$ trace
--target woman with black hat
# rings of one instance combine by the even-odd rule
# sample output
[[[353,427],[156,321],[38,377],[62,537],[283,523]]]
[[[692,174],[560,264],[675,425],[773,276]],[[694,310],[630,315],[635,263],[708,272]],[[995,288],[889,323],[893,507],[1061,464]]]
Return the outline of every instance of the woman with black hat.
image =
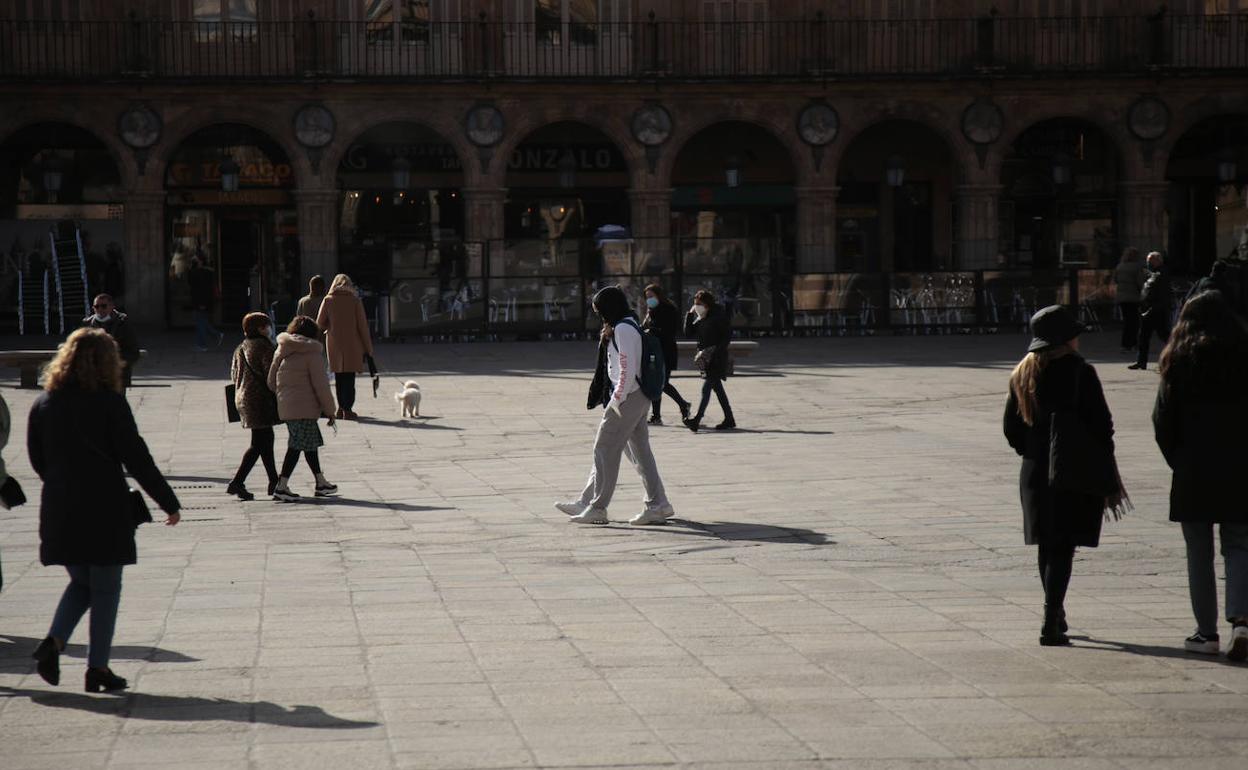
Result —
[[[1034,337],[1027,354],[1011,373],[1003,430],[1010,445],[1023,459],[1020,477],[1020,488],[1026,545],[1038,545],[1038,565],[1045,596],[1044,622],[1039,642],[1045,646],[1067,645],[1064,601],[1071,574],[1075,547],[1097,547],[1106,501],[1104,497],[1050,487],[1050,419],[1056,411],[1073,411],[1091,439],[1103,444],[1112,455],[1113,422],[1095,369],[1079,355],[1078,335],[1085,329],[1064,307],[1055,305],[1038,311],[1030,320]]]

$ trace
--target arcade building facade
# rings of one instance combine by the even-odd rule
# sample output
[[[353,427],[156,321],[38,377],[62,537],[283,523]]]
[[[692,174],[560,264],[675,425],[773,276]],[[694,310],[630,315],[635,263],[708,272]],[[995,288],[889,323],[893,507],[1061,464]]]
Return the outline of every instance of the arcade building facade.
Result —
[[[287,317],[310,275],[348,272],[365,291],[379,331],[583,331],[591,325],[586,299],[597,286],[618,282],[639,298],[642,285],[658,281],[684,303],[700,287],[721,293],[741,330],[839,333],[867,327],[1009,323],[1036,305],[1063,300],[1100,314],[1113,304],[1110,272],[1124,249],[1161,250],[1179,275],[1202,275],[1217,258],[1248,259],[1248,21],[1233,0],[1164,13],[1145,3],[1065,3],[1062,17],[1039,14],[1036,3],[916,3],[927,13],[889,16],[890,3],[664,3],[558,0],[487,3],[481,15],[452,0],[276,3],[280,11],[247,0],[175,2],[171,18],[155,19],[142,2],[136,15],[101,14],[93,2],[56,2],[57,20],[40,4],[18,0],[18,17],[0,20],[0,289],[11,304],[15,274],[34,275],[45,262],[50,229],[79,228],[91,290],[108,290],[139,323],[180,328],[190,323],[188,269],[197,260],[215,272],[218,322],[230,325],[251,308]]]

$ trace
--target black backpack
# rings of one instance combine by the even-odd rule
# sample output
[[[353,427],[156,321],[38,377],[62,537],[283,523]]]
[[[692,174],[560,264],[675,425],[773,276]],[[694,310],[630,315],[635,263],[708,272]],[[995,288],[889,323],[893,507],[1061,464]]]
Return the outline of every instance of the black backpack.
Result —
[[[660,400],[667,380],[666,363],[661,342],[657,336],[644,332],[633,318],[625,318],[620,322],[629,324],[640,333],[642,341],[642,361],[637,373],[637,380],[643,393],[652,401]],[[613,336],[612,343],[618,349]]]

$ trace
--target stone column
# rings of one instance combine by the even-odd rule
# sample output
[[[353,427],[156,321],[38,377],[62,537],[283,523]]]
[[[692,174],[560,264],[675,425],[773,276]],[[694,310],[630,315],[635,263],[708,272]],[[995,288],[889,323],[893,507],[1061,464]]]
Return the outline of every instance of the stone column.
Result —
[[[1167,244],[1167,234],[1164,230],[1166,199],[1169,184],[1164,181],[1126,181],[1119,184],[1119,208],[1117,226],[1119,241],[1119,252],[1130,246],[1138,248],[1142,256],[1153,250],[1165,251]],[[1101,265],[1108,268],[1113,265]]]
[[[955,187],[958,220],[958,236],[955,245],[955,268],[962,270],[991,269],[997,267],[997,254],[999,250],[999,201],[1004,188],[995,184],[969,184]]]
[[[461,190],[464,197],[465,225],[465,241],[486,241],[504,238],[504,203],[507,192],[506,188],[485,187],[468,187]]]
[[[338,270],[337,242],[340,199],[340,192],[335,189],[300,189],[295,192],[297,211],[302,279],[301,283],[306,284],[308,278],[317,274],[323,275],[328,283]]]
[[[165,192],[131,192],[124,200],[124,223],[126,247],[123,264],[124,268],[125,293],[117,299],[119,303],[137,324],[165,326],[165,296],[169,262],[165,244]]]
[[[797,272],[829,272],[835,270],[837,197],[840,188],[836,186],[795,187],[797,210]]]
[[[672,189],[630,189],[631,215],[630,227],[638,252],[637,267],[648,272],[667,271],[674,270],[675,266],[672,256],[671,231],[671,209]]]

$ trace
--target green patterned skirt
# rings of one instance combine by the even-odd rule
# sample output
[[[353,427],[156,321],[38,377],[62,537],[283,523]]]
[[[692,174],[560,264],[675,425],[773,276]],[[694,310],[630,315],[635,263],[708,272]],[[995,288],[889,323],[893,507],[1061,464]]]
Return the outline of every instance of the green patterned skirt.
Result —
[[[305,419],[301,420],[289,420],[285,423],[288,430],[288,449],[305,452],[310,451],[316,451],[324,444],[317,420]]]

